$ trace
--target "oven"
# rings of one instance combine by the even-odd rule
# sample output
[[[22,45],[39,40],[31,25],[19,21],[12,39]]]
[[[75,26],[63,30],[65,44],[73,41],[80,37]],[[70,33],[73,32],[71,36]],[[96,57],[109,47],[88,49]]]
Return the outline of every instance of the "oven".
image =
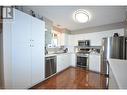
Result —
[[[76,54],[77,58],[77,62],[75,63],[77,63],[77,67],[85,68],[88,69],[89,67],[89,54],[87,53],[78,53]]]

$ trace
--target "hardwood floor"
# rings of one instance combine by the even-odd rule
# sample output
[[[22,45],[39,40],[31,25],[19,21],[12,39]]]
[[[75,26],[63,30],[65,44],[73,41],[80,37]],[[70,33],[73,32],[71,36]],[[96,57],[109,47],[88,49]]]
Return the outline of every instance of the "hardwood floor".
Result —
[[[34,89],[107,89],[108,86],[106,82],[107,80],[106,76],[90,71],[79,68],[69,67],[69,68],[62,72],[61,72],[58,74],[44,81],[33,87],[31,88]]]

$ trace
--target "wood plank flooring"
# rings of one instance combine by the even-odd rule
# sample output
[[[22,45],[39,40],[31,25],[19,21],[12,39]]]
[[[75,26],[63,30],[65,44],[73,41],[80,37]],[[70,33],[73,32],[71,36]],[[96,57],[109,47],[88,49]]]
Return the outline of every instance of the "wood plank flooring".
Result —
[[[107,89],[108,87],[107,81],[108,77],[107,79],[106,76],[90,71],[79,68],[69,67],[69,68],[50,78],[45,81],[44,81],[33,87],[31,88],[34,89]]]

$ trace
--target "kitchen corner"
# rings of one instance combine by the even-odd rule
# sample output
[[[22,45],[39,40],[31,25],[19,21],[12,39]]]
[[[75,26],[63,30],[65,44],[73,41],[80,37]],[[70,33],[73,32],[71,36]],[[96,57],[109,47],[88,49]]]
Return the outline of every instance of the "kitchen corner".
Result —
[[[70,49],[66,47],[66,48],[63,46],[59,47],[49,48],[46,48],[47,54],[45,54],[45,78],[47,79],[56,74],[70,67],[71,66],[75,67],[75,61],[73,60],[77,60],[75,58],[75,54],[67,50]]]

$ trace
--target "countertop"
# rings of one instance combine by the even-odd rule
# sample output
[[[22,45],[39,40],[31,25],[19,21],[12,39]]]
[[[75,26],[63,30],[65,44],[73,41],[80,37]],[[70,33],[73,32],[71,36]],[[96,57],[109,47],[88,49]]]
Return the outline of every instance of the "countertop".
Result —
[[[110,68],[112,69],[113,74],[120,89],[127,89],[127,73],[126,75],[127,71],[127,60],[113,59],[109,59]]]
[[[46,54],[45,57],[55,56],[65,54],[75,54],[70,52],[71,53],[66,52],[68,53],[58,53]]]
[[[92,49],[92,48],[95,49],[101,49],[103,47],[99,46],[88,46],[84,47],[80,46],[75,46],[75,48],[81,48]]]

